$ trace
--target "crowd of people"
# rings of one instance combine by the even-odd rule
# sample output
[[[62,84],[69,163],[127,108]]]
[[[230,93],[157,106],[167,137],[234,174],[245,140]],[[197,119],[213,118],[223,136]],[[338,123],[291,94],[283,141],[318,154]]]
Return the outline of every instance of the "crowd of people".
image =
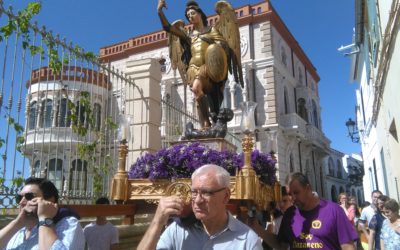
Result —
[[[200,167],[192,174],[191,197],[190,203],[178,196],[169,196],[161,199],[152,221],[136,249],[358,249],[376,249],[395,250],[400,249],[400,226],[399,205],[397,201],[386,196],[376,189],[371,195],[371,203],[364,204],[360,209],[354,199],[345,193],[340,193],[338,203],[320,198],[313,190],[306,176],[301,173],[294,173],[287,178],[285,187],[281,200],[271,206],[270,216],[264,221],[253,213],[242,213],[236,218],[225,208],[230,200],[230,174],[223,168],[213,164]],[[31,177],[26,180],[24,186],[16,198],[20,207],[19,215],[0,231],[0,249],[86,249],[118,249],[118,230],[104,216],[98,216],[95,221],[82,228],[79,221],[79,216],[70,209],[58,207],[58,190],[50,180]],[[99,198],[95,204],[111,204],[107,198]]]

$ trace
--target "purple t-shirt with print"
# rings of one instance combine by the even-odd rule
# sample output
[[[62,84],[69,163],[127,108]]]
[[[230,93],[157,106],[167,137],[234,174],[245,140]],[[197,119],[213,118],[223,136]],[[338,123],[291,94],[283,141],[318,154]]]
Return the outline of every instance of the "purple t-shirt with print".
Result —
[[[342,208],[338,204],[321,199],[319,205],[315,208],[309,211],[300,211],[297,207],[293,206],[286,211],[282,220],[278,236],[279,241],[287,242],[291,249],[341,249],[340,245],[354,241],[358,238],[357,232],[356,232],[354,227],[349,221]]]

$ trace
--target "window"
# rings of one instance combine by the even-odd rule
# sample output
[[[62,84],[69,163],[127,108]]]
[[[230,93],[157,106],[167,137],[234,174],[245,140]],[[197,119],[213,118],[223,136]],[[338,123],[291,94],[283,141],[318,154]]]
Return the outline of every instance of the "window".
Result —
[[[389,195],[388,180],[387,174],[388,174],[386,170],[385,157],[383,148],[381,148],[380,153],[381,163],[382,167],[382,171],[384,179],[384,183],[385,187],[384,194],[385,192],[388,196]]]
[[[282,45],[281,48],[281,60],[284,65],[287,66],[287,57],[285,49]]]
[[[84,191],[86,190],[87,170],[87,162],[79,159],[72,161],[72,167],[70,171],[70,178],[69,189],[75,191]]]
[[[160,65],[161,65],[160,69],[162,73],[165,73],[166,71],[166,59],[163,58],[159,60]]]
[[[342,165],[340,160],[337,160],[337,176],[338,178],[342,178],[342,173],[341,168],[342,170]]]
[[[298,79],[300,84],[304,83],[303,82],[303,75],[301,67],[298,67]]]
[[[319,128],[319,118],[318,113],[317,106],[314,100],[312,100],[313,114],[313,123],[315,127]]]
[[[288,92],[286,86],[284,88],[284,113],[287,114],[289,113],[289,105]]]
[[[59,114],[57,117],[58,122],[57,123],[59,127],[69,127],[71,124],[70,116],[72,111],[68,110],[68,100],[65,98],[63,98],[60,102],[59,110]]]
[[[85,116],[86,112],[85,111],[85,107],[83,105],[82,106],[78,100],[76,107],[76,114],[78,119],[77,120],[76,122],[75,120],[75,125],[80,126],[84,126],[85,122]]]
[[[306,108],[306,102],[304,98],[299,98],[297,102],[298,107],[297,112],[298,110],[298,115],[302,118],[308,123],[308,112]]]
[[[369,39],[371,47],[371,56],[372,64],[376,66],[377,57],[379,48],[380,37],[379,36],[379,28],[376,10],[376,1],[374,0],[367,0],[368,4],[367,9],[368,7],[368,17],[369,35]]]
[[[34,103],[31,103],[29,111],[29,121],[28,128],[31,130],[36,128],[37,118],[37,102],[32,102]]]
[[[330,157],[328,161],[328,173],[330,176],[334,176],[334,163],[332,158]]]
[[[293,173],[294,171],[294,165],[293,158],[293,154],[291,153],[289,157],[289,161],[290,173]]]
[[[40,127],[48,128],[52,126],[52,118],[51,120],[52,115],[53,101],[49,99],[42,101],[41,112],[42,115],[41,120],[41,125]]]
[[[51,159],[48,163],[47,165],[48,169],[48,179],[54,183],[58,190],[64,190],[62,189],[63,179],[63,174],[62,169],[63,161],[60,159]]]

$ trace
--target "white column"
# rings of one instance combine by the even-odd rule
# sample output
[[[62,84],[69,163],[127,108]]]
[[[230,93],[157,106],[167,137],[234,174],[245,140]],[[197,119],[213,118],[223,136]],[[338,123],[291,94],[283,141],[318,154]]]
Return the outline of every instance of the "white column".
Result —
[[[131,78],[136,86],[125,83],[124,87],[126,100],[125,101],[125,114],[129,115],[134,118],[130,126],[131,136],[130,140],[128,142],[128,160],[126,166],[127,170],[139,156],[146,152],[153,153],[157,151],[161,148],[161,133],[160,129],[161,123],[161,89],[160,85],[161,77],[160,63],[155,59],[141,59],[143,60],[131,61],[126,62],[126,75]]]

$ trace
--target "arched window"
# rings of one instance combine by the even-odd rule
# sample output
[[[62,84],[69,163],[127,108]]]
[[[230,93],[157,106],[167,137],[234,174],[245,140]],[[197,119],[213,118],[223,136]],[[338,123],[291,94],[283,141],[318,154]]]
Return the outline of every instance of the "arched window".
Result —
[[[285,85],[284,90],[284,113],[287,114],[289,113],[289,101],[287,88]]]
[[[34,102],[30,104],[29,113],[29,121],[28,128],[31,130],[36,128],[37,120],[37,102]]]
[[[328,173],[330,176],[334,176],[334,163],[332,158],[330,157],[328,161]]]
[[[297,102],[298,110],[297,108],[298,114],[299,116],[303,118],[307,123],[308,121],[308,112],[306,108],[306,102],[304,98],[299,98]]]
[[[242,17],[244,13],[242,9],[239,13],[239,16]]]
[[[342,173],[341,168],[342,170],[342,164],[340,160],[337,160],[337,176],[338,178],[342,178]]]
[[[261,14],[262,10],[261,7],[258,7],[257,9],[257,13],[260,14]]]
[[[94,105],[93,114],[94,118],[94,122],[95,130],[99,131],[101,127],[101,108],[100,104],[96,103]]]
[[[69,189],[75,191],[84,191],[86,190],[87,170],[87,162],[79,159],[72,161],[72,166],[70,170],[70,178]]]
[[[58,122],[57,123],[59,127],[68,127],[71,125],[71,121],[70,118],[71,112],[68,108],[68,101],[66,98],[62,98],[64,99],[61,99],[59,109],[59,114],[57,118]]]
[[[48,128],[52,126],[52,120],[51,118],[52,114],[53,102],[51,99],[47,99],[47,100],[42,101],[41,112],[42,115],[41,120],[41,125],[40,127]]]
[[[332,185],[331,190],[331,200],[336,203],[338,202],[337,197],[337,189],[335,185]]]
[[[345,191],[346,190],[342,187],[344,186],[340,186],[339,191],[339,193],[344,193]]]
[[[48,179],[54,183],[58,190],[62,191],[63,177],[63,170],[62,172],[63,161],[60,159],[51,159],[48,163],[47,165],[48,169]]]
[[[314,100],[312,100],[313,116],[313,123],[315,127],[319,128],[319,118],[318,113],[317,106]]]

